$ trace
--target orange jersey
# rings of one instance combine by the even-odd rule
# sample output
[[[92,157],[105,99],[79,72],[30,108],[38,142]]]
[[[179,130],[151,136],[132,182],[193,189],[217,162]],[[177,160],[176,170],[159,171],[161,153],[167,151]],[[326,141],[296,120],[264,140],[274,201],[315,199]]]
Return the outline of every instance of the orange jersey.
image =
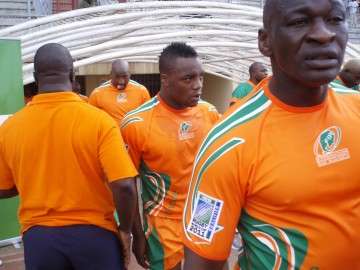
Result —
[[[330,88],[326,100],[320,105],[307,108],[294,107],[284,104],[270,93],[267,80],[245,102],[234,105],[208,134],[200,147],[194,163],[194,169],[184,213],[184,244],[200,256],[213,260],[227,260],[236,227],[240,232],[245,243],[239,258],[239,264],[242,270],[251,269],[360,269],[360,142],[360,96],[357,92],[344,88]]]
[[[123,120],[121,126],[121,130],[125,141],[128,146],[129,153],[135,165],[139,170],[142,181],[144,209],[146,214],[175,219],[181,219],[184,204],[187,192],[190,175],[195,153],[201,141],[209,129],[218,120],[219,115],[214,106],[208,103],[202,101],[195,107],[189,108],[182,110],[176,110],[170,107],[158,96],[152,99],[127,115]]]
[[[0,129],[0,189],[8,189],[17,186],[20,197],[19,217],[22,233],[34,225],[53,226],[63,226],[77,224],[92,224],[113,231],[117,231],[116,225],[113,215],[115,209],[111,192],[104,178],[105,174],[109,182],[116,180],[135,176],[137,173],[127,153],[118,127],[114,120],[105,113],[81,100],[79,96],[71,92],[57,92],[59,93],[37,94],[27,106],[4,122]]]
[[[136,108],[151,98],[148,91],[144,86],[133,81],[129,81],[129,82],[124,90],[119,90],[110,83],[99,87],[94,90],[91,94],[88,101],[91,105],[95,106],[107,112],[111,116],[115,119],[115,121],[119,124],[126,113]]]

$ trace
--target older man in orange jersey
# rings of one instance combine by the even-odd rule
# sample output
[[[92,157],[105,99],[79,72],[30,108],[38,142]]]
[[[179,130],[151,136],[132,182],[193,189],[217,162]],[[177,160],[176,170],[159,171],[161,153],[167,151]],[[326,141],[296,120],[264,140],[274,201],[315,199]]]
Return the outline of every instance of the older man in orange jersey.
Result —
[[[123,60],[116,60],[112,63],[111,74],[111,81],[95,89],[91,94],[89,98],[89,103],[107,112],[119,124],[126,113],[136,108],[151,98],[147,89],[142,85],[134,81],[130,81],[129,63]]]

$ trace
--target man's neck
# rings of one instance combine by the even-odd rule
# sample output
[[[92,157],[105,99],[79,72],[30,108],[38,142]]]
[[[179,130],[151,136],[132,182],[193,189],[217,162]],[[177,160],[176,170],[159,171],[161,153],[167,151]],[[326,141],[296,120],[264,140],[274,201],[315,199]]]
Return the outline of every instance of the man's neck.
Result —
[[[327,95],[327,85],[322,85],[318,87],[311,87],[303,85],[293,80],[288,77],[284,78],[280,78],[272,77],[269,84],[269,87],[272,94],[284,103],[291,106],[300,107],[310,107],[318,105],[322,103],[325,99]]]

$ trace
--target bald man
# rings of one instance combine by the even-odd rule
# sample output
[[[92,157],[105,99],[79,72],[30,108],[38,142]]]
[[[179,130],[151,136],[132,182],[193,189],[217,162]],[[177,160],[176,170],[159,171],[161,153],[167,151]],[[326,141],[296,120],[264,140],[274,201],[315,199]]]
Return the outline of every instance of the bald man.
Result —
[[[236,228],[240,232],[244,244],[239,254],[237,269],[265,270],[280,269],[323,270],[360,269],[360,143],[360,92],[331,83],[337,75],[341,67],[346,47],[348,35],[345,8],[342,0],[267,0],[264,9],[264,26],[259,31],[258,41],[260,53],[270,58],[273,76],[263,81],[244,101],[233,105],[209,132],[200,146],[195,159],[183,220],[185,255],[184,270],[220,270],[230,253],[231,244]]]
[[[3,123],[0,127],[0,198],[8,198],[20,194],[19,219],[23,236],[26,270],[50,269],[55,270],[113,270],[126,269],[130,252],[130,233],[135,212],[136,194],[134,180],[137,172],[127,153],[118,127],[114,120],[105,113],[81,100],[77,94],[72,92],[73,61],[68,49],[58,44],[53,43],[44,45],[36,52],[34,60],[34,76],[39,91],[30,103]],[[119,229],[114,218],[115,205],[120,221]]]
[[[234,104],[237,100],[241,99],[248,95],[257,84],[265,78],[267,77],[268,73],[268,71],[264,64],[263,64],[259,62],[255,62],[250,65],[249,69],[249,73],[250,77],[248,81],[244,82],[241,82],[235,89],[232,93],[232,98],[230,104],[230,106]]]
[[[342,70],[341,71],[334,82],[342,85],[351,89],[359,91],[360,89],[360,59],[352,59],[345,63]]]
[[[149,91],[142,85],[134,81],[130,80],[129,64],[123,60],[116,60],[112,63],[111,72],[111,79],[110,83],[102,85],[94,90],[89,97],[89,103],[105,111],[119,124],[126,113],[138,107],[150,99]]]

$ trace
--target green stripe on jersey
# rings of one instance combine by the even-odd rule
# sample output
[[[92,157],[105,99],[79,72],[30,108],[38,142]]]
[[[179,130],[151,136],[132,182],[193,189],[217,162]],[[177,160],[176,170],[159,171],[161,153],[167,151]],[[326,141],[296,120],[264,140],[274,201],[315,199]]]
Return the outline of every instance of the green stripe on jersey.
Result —
[[[158,104],[159,104],[159,101],[156,96],[154,97],[148,101],[141,105],[137,108],[129,112],[125,115],[124,119],[129,117],[137,113],[138,113],[149,110],[154,107]]]
[[[232,138],[232,139],[228,141],[224,144],[215,150],[202,165],[199,170],[198,176],[197,176],[193,194],[192,199],[192,209],[194,205],[194,201],[197,193],[201,182],[202,176],[207,169],[212,164],[222,156],[238,145],[239,145],[245,142],[245,140],[241,138]]]
[[[245,103],[231,114],[224,119],[212,128],[205,139],[202,143],[200,147],[197,155],[195,159],[195,165],[200,159],[204,153],[207,148],[216,140],[229,131],[234,128],[254,118],[255,118],[271,105],[271,101],[267,98],[263,90],[261,90],[254,96]]]

